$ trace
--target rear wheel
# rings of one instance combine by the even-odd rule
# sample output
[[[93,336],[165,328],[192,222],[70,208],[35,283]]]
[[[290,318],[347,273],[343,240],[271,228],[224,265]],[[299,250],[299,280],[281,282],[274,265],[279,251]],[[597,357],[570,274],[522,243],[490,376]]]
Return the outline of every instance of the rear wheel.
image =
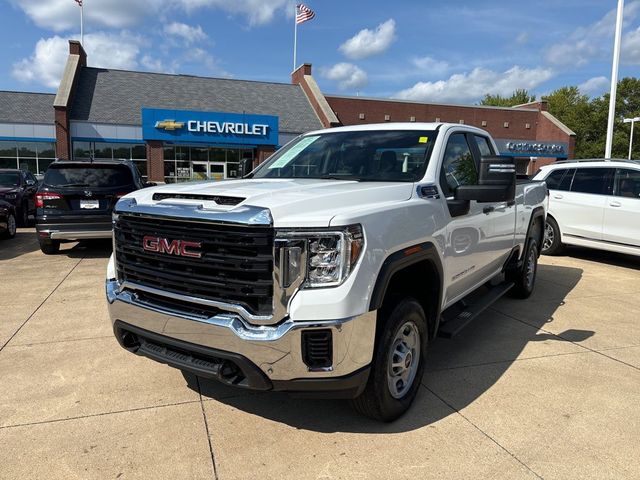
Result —
[[[507,272],[506,280],[513,282],[514,286],[509,292],[510,295],[522,299],[528,298],[532,293],[534,289],[538,263],[538,244],[536,240],[532,238],[528,242],[523,259],[523,263],[521,267]]]
[[[50,255],[58,253],[60,248],[60,240],[39,240],[40,250],[46,255]]]
[[[564,246],[561,242],[561,235],[559,227],[554,218],[548,216],[545,225],[544,236],[541,253],[547,255],[556,255],[561,254],[564,249]]]
[[[16,234],[16,218],[14,214],[12,213],[8,213],[7,220],[7,227],[5,231],[2,235],[5,238],[14,238]]]
[[[382,331],[378,338],[368,382],[362,394],[351,402],[354,407],[359,413],[376,420],[387,422],[395,420],[407,411],[417,394],[424,371],[426,346],[428,337],[427,321],[422,307],[415,299],[405,298],[396,304],[387,317]]]

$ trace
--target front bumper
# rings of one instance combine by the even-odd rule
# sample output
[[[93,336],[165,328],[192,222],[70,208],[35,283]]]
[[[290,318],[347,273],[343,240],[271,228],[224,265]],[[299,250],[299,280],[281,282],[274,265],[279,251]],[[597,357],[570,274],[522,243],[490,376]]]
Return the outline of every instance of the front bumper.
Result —
[[[319,321],[294,321],[287,319],[275,326],[251,326],[237,314],[224,312],[209,318],[153,304],[141,299],[133,291],[121,290],[117,281],[111,280],[105,284],[109,311],[116,336],[123,347],[140,354],[181,369],[191,371],[201,376],[214,378],[230,385],[261,390],[277,390],[343,398],[356,397],[365,386],[373,353],[377,312],[368,312],[364,315],[343,319]],[[331,368],[311,369],[303,362],[302,344],[302,331],[331,329],[333,358]],[[235,375],[236,368],[242,375]]]

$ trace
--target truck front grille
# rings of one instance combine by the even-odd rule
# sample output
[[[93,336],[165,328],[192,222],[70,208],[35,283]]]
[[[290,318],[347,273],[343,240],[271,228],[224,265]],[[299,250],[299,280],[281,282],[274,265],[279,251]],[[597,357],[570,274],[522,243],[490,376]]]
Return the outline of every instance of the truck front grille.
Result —
[[[273,283],[273,248],[274,232],[272,228],[261,226],[235,226],[185,220],[129,215],[119,215],[114,225],[115,251],[119,281],[128,281],[170,292],[239,305],[255,315],[270,315],[272,311]],[[168,246],[175,240],[202,243],[199,247],[188,251],[202,254],[200,258],[179,255],[166,251],[150,251],[143,248],[144,237],[164,240]]]

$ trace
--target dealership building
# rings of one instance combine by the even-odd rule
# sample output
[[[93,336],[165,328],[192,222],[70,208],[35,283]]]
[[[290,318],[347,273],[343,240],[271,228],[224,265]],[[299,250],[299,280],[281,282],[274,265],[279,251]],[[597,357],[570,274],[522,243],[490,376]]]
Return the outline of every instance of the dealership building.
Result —
[[[277,83],[117,70],[88,67],[86,54],[78,41],[69,41],[70,51],[58,91],[54,94],[15,92],[0,92],[0,168],[22,168],[41,174],[54,159],[131,159],[148,180],[167,183],[206,178],[218,180],[237,177],[240,160],[250,158],[256,166],[277,149],[301,133],[332,126],[392,122],[449,122],[469,124],[485,129],[493,135],[501,154],[515,157],[520,171],[533,173],[541,166],[559,159],[572,158],[576,135],[547,111],[546,102],[536,102],[511,108],[434,104],[406,101],[330,95],[321,92],[311,73],[311,65],[305,64],[292,73],[291,83]]]

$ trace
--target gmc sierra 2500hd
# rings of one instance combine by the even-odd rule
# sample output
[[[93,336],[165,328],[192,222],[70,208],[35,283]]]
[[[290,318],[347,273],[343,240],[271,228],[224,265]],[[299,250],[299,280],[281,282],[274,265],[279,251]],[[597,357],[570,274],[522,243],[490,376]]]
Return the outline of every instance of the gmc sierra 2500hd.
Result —
[[[119,200],[113,213],[114,253],[108,265],[106,292],[115,335],[125,349],[187,371],[239,387],[349,398],[360,413],[388,422],[404,413],[415,398],[425,366],[427,345],[436,335],[451,336],[505,292],[527,298],[533,290],[546,213],[547,189],[543,182],[517,181],[513,158],[496,156],[496,144],[485,131],[464,125],[435,123],[398,123],[334,128],[301,135],[241,180],[166,185],[134,192]]]

